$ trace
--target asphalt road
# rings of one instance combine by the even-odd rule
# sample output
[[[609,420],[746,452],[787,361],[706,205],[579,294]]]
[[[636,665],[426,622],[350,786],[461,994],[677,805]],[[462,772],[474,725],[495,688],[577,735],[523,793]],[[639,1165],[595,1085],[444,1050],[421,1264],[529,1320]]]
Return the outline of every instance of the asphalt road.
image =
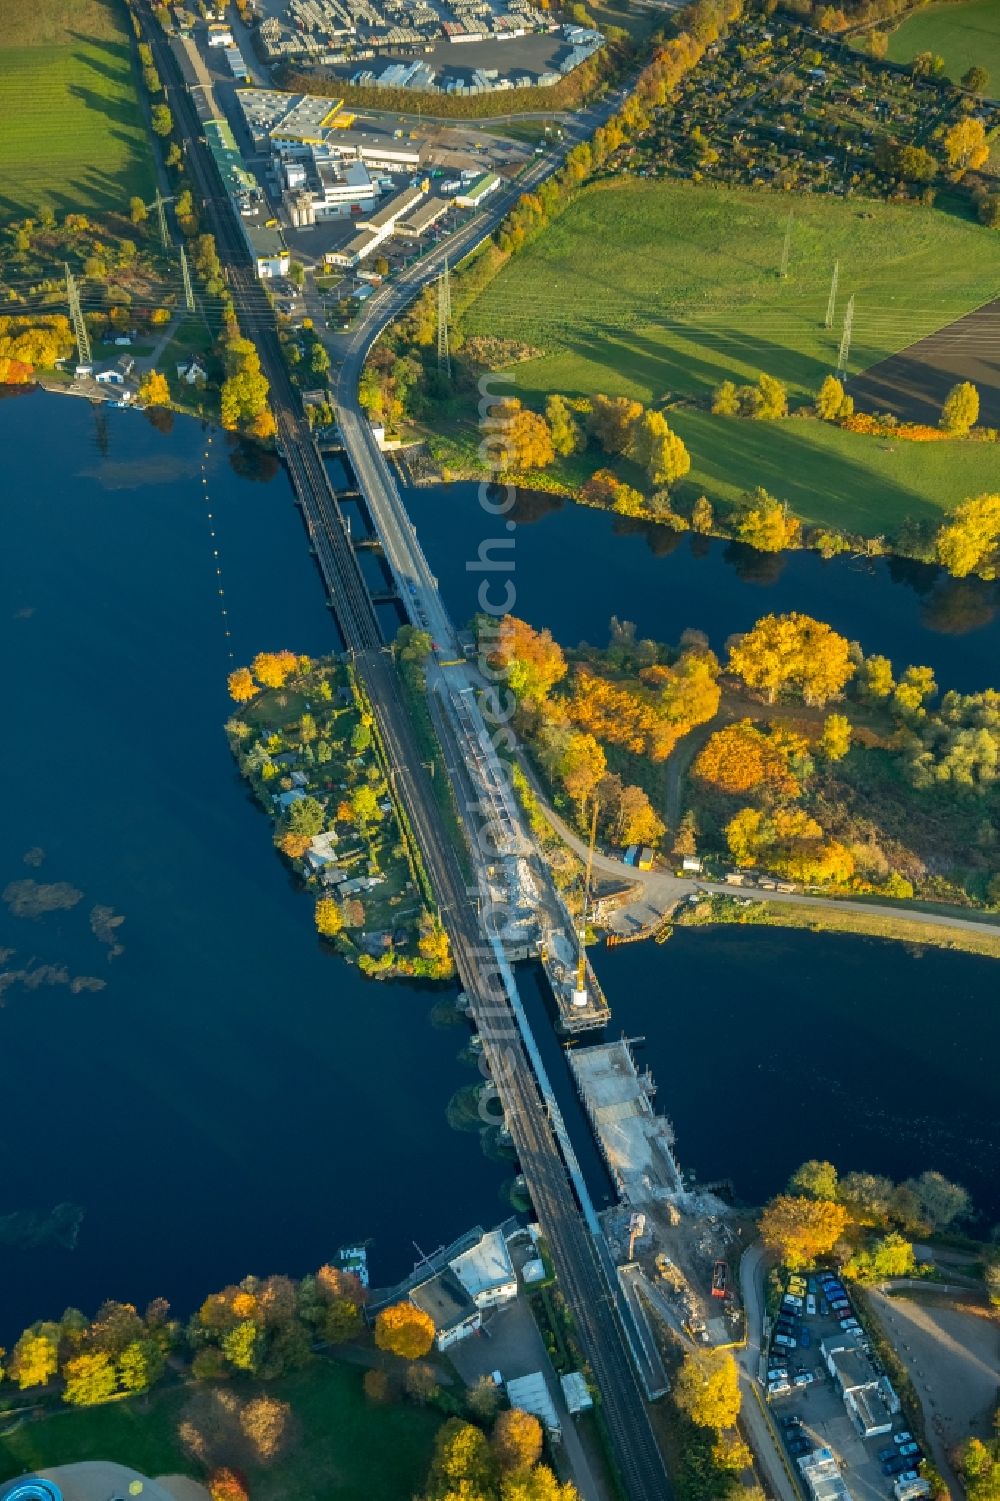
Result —
[[[285,369],[269,304],[253,272],[239,226],[201,140],[200,125],[166,39],[150,13],[148,0],[140,0],[142,19],[186,153],[186,161],[212,229],[244,330],[252,333],[269,380],[279,439],[344,639],[371,703],[393,772],[395,790],[410,819],[449,934],[458,972],[464,985],[535,1208],[546,1232],[564,1293],[603,1399],[603,1412],[614,1456],[627,1492],[636,1501],[664,1501],[671,1493],[594,1242],[582,1219],[479,914],[477,893],[467,890],[456,852],[445,834],[390,654],[386,651],[340,510]],[[371,340],[455,249],[447,245],[374,300],[352,352],[358,369]],[[458,236],[469,250],[510,204],[505,191],[477,228],[474,220]],[[355,444],[359,475],[380,488],[377,465]],[[553,169],[557,159],[539,158],[523,186],[539,181]],[[356,379],[350,402],[357,417]]]

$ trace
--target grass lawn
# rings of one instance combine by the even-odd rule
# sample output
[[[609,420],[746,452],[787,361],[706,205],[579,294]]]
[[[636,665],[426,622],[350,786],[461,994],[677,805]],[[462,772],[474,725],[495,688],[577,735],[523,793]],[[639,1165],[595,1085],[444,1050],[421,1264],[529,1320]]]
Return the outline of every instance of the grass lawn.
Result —
[[[272,1466],[251,1468],[247,1478],[256,1501],[393,1501],[416,1494],[424,1483],[440,1418],[437,1412],[402,1404],[376,1407],[364,1399],[361,1368],[320,1360],[304,1371],[269,1384],[266,1391],[291,1404],[298,1423],[298,1438],[288,1454]],[[150,1476],[174,1472],[200,1474],[200,1468],[185,1456],[176,1438],[177,1422],[191,1390],[158,1392],[146,1402],[113,1404],[89,1410],[59,1412],[0,1440],[0,1477],[8,1478],[29,1469],[87,1459],[104,1458],[127,1464]]]
[[[0,216],[17,218],[49,206],[60,215],[68,211],[102,212],[126,208],[132,193],[150,199],[154,188],[149,148],[136,94],[124,9],[111,0],[3,0],[0,45]]]
[[[909,62],[920,52],[929,51],[945,58],[947,76],[957,83],[972,64],[983,66],[991,76],[987,92],[993,98],[1000,97],[1000,3],[996,0],[968,0],[962,4],[949,4],[920,10],[911,15],[890,35],[888,57],[895,62]]]
[[[924,444],[882,440],[851,433],[818,421],[793,419],[772,423],[716,418],[705,412],[669,412],[668,420],[685,442],[692,457],[692,469],[683,484],[692,495],[706,493],[711,500],[735,501],[744,490],[761,484],[805,520],[832,525],[869,536],[892,533],[906,515],[939,520],[942,509],[995,487],[998,460],[995,445],[957,441]]]
[[[628,394],[648,403],[668,392],[704,395],[723,378],[751,379],[762,369],[786,381],[795,394],[813,394],[835,361],[840,329],[823,329],[833,263],[840,260],[839,315],[853,293],[856,311],[850,365],[857,372],[997,295],[996,238],[976,224],[922,207],[670,183],[616,180],[588,188],[530,247],[510,262],[461,319],[467,333],[492,333],[546,349],[545,357],[514,367],[515,384],[525,393]],[[794,214],[789,277],[783,282],[777,274],[789,210]]]

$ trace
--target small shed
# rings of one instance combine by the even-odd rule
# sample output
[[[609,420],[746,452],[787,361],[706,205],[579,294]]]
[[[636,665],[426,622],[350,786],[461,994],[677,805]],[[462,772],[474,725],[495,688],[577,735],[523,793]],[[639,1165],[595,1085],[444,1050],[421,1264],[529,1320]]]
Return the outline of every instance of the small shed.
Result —
[[[571,1416],[575,1416],[579,1413],[593,1407],[593,1399],[582,1371],[575,1371],[565,1374],[560,1378],[563,1395],[567,1408]]]

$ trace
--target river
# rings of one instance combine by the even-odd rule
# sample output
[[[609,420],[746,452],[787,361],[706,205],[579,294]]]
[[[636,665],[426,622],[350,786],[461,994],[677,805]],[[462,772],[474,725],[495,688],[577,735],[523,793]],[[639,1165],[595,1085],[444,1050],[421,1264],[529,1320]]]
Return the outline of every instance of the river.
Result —
[[[505,1170],[445,1123],[447,1099],[473,1077],[457,1058],[466,1034],[431,1025],[428,990],[370,984],[316,942],[310,906],[271,847],[269,825],[240,782],[224,739],[226,671],[261,648],[331,649],[336,639],[283,470],[184,419],[159,432],[141,415],[33,393],[0,401],[0,438],[5,456],[0,641],[5,668],[4,817],[0,883],[68,883],[80,900],[33,920],[0,903],[5,966],[37,977],[6,988],[0,1013],[0,1075],[7,1148],[0,1183],[0,1217],[20,1212],[19,1243],[2,1217],[0,1325],[5,1336],[27,1321],[113,1296],[138,1302],[163,1293],[185,1314],[209,1291],[250,1271],[303,1273],[355,1238],[371,1238],[374,1279],[384,1282],[410,1269],[415,1251],[502,1216]],[[829,1152],[838,1162],[905,1174],[933,1163],[965,1180],[991,1218],[985,1152],[998,1140],[996,1085],[986,1066],[1000,1040],[982,1002],[996,971],[968,956],[923,955],[870,941],[751,931],[678,934],[666,948],[636,946],[598,954],[618,1030],[645,1034],[663,1110],[676,1120],[680,1158],[703,1178],[728,1177],[748,1200],[766,1196],[801,1156]],[[697,561],[655,556],[642,536],[612,537],[611,518],[545,503],[545,518],[516,532],[518,608],[565,639],[602,638],[611,612],[637,620],[642,632],[670,639],[686,624],[708,625],[718,643],[763,609],[799,603],[900,659],[931,661],[945,682],[982,683],[994,625],[956,639],[930,631],[913,588],[795,555],[769,589],[740,579],[720,549]],[[423,490],[410,499],[455,616],[469,613],[476,579],[464,570],[487,531],[472,500]],[[541,1037],[599,1199],[603,1174],[574,1105],[556,1037],[540,1026]],[[74,1245],[26,1243],[59,1203],[83,1213]],[[115,959],[90,927],[95,905],[122,916]],[[848,578],[839,602],[820,597],[814,579]],[[541,1025],[545,1003],[528,968],[524,989]],[[104,989],[72,988],[58,977],[101,980]]]
[[[0,1071],[5,1138],[0,1215],[70,1204],[83,1210],[76,1245],[0,1246],[0,1331],[112,1296],[139,1302],[161,1293],[186,1313],[208,1292],[251,1271],[305,1273],[355,1237],[372,1238],[372,1275],[383,1283],[410,1270],[416,1241],[427,1251],[476,1223],[493,1224],[510,1211],[499,1190],[510,1170],[483,1158],[476,1137],[451,1131],[444,1115],[449,1096],[475,1076],[456,1060],[467,1034],[430,1025],[431,992],[369,983],[318,943],[310,905],[272,848],[270,824],[246,794],[223,735],[228,667],[267,647],[318,653],[338,645],[286,478],[273,461],[256,462],[184,419],[164,435],[137,412],[94,412],[84,401],[34,394],[0,401],[0,445],[5,457],[0,647],[4,668],[4,811],[0,882],[66,882],[84,895],[73,907],[30,920],[0,903],[0,944],[14,950],[3,969],[52,965],[107,982],[101,991],[12,984],[0,1010]],[[97,903],[125,917],[116,934],[125,952],[111,961],[88,921]],[[33,850],[45,851],[40,866],[23,862]]]

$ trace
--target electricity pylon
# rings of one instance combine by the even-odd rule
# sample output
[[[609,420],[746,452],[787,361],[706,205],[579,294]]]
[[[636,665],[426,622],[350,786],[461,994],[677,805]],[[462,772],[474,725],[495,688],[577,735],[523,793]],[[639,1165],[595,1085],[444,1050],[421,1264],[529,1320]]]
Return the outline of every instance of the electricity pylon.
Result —
[[[68,264],[65,265],[67,297],[69,305],[69,313],[76,340],[78,353],[78,364],[88,366],[92,363],[91,347],[88,333],[82,313],[78,289]]]
[[[185,306],[189,312],[195,311],[195,303],[189,267],[183,244],[180,248],[180,260],[183,283]]]
[[[837,376],[842,377],[846,376],[852,334],[854,310],[854,296],[852,295],[849,300],[845,311],[843,327],[838,358]]]
[[[449,333],[451,313],[449,269],[446,258],[438,282],[437,325],[437,352],[439,372],[443,371],[450,381],[451,375]]]
[[[839,277],[839,259],[834,264],[824,326],[827,330],[833,327],[836,305]]]
[[[787,221],[781,261],[780,274],[780,279],[786,279],[788,274],[791,240],[793,221],[793,212],[789,212]]]

